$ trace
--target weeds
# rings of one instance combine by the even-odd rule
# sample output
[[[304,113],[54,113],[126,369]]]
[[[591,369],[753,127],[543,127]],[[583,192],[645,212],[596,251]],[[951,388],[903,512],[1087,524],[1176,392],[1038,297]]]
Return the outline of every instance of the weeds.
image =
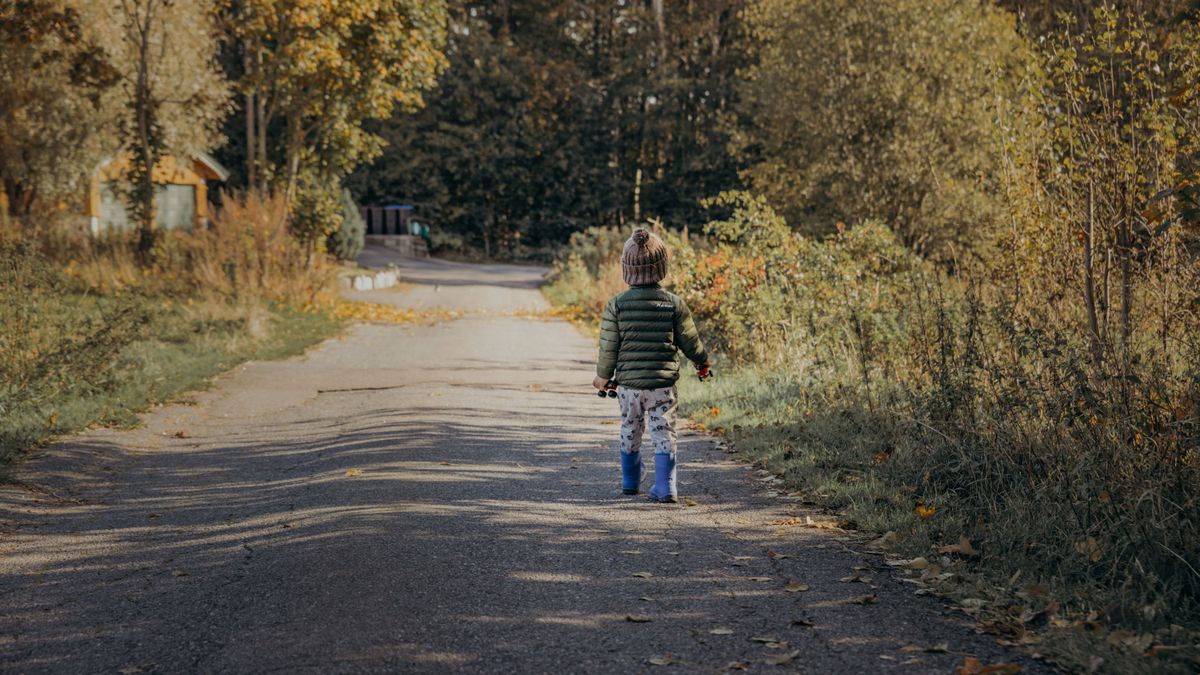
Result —
[[[157,238],[150,265],[136,263],[134,241],[118,234],[97,239],[52,223],[37,227],[6,223],[0,234],[0,369],[0,464],[58,434],[73,432],[94,423],[131,425],[138,410],[206,385],[211,377],[247,359],[274,358],[296,353],[336,332],[344,320],[333,316],[332,268],[323,260],[310,261],[281,222],[282,199],[252,194],[226,198],[210,229],[190,233],[170,232]]]

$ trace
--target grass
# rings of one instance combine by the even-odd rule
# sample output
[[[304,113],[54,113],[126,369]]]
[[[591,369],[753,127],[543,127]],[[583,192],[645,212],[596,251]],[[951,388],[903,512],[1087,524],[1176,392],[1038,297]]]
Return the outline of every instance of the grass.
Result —
[[[32,410],[0,419],[0,468],[57,436],[74,433],[93,425],[128,427],[138,424],[138,414],[155,405],[176,400],[184,393],[209,387],[213,377],[241,363],[252,360],[270,360],[291,357],[338,333],[346,323],[325,312],[301,311],[284,306],[236,307],[214,302],[193,303],[140,297],[137,301],[146,318],[139,337],[122,348],[113,361],[104,386],[65,386]],[[79,294],[69,300],[75,311],[87,312],[106,302],[105,298]]]
[[[1059,604],[1057,591],[1072,588],[1059,570],[1020,565],[1015,556],[985,549],[982,556],[938,555],[937,547],[957,543],[941,533],[972,531],[970,503],[950,490],[931,492],[929,482],[904,463],[905,447],[889,447],[880,428],[888,421],[854,405],[832,406],[824,413],[800,415],[795,405],[809,384],[800,374],[745,368],[726,371],[704,384],[687,377],[680,380],[680,413],[712,432],[722,434],[741,459],[782,477],[782,486],[811,505],[836,513],[846,529],[858,531],[860,544],[887,533],[885,552],[900,558],[927,560],[938,573],[950,575],[947,581],[935,582],[929,571],[908,573],[927,582],[930,590],[957,603],[1003,643],[1025,647],[1070,672],[1153,673],[1193,673],[1200,662],[1194,629],[1176,625],[1154,632],[1137,629],[1138,622],[1107,615],[1102,611],[1072,612]],[[1010,523],[995,523],[988,537],[1000,541],[1020,538],[1015,529],[1026,529],[1036,514],[1020,514]],[[919,507],[933,507],[923,519]]]

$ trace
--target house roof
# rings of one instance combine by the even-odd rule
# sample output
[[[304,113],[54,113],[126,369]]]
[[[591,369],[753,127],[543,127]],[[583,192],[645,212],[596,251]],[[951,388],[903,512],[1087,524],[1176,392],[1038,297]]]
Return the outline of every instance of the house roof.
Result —
[[[231,173],[213,157],[207,153],[201,152],[194,152],[193,157],[194,161],[209,171],[210,175],[203,175],[204,179],[213,180],[226,181]]]

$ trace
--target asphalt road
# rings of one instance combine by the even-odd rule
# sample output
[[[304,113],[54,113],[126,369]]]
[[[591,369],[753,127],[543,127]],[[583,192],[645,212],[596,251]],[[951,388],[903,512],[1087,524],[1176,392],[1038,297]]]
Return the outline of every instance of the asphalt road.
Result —
[[[987,663],[1017,661],[1033,673],[1039,666],[975,632],[966,619],[893,578],[879,557],[855,553],[827,531],[776,524],[803,511],[780,499],[707,436],[685,432],[680,451],[680,493],[696,505],[657,505],[619,494],[615,400],[598,400],[590,390],[594,345],[566,322],[519,317],[513,311],[544,308],[537,268],[462,265],[433,261],[404,264],[408,290],[355,294],[378,302],[466,310],[461,318],[425,325],[360,326],[294,360],[249,364],[222,377],[192,404],[156,408],[137,431],[94,430],[59,443],[17,469],[24,486],[0,486],[0,672],[476,672],[549,673],[718,672],[735,665],[761,672],[950,672],[970,654]],[[903,646],[942,644],[950,653],[902,652]],[[859,567],[870,582],[841,582]],[[874,594],[873,605],[850,602]],[[791,581],[810,587],[789,593]]]

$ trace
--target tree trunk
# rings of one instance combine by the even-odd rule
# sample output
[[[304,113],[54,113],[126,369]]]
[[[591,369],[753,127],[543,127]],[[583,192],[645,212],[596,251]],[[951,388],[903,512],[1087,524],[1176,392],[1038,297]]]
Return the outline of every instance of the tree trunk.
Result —
[[[135,92],[135,110],[137,129],[137,150],[134,160],[138,165],[134,174],[141,183],[137,188],[137,198],[141,203],[138,213],[139,219],[139,229],[138,252],[144,260],[148,257],[154,242],[154,195],[153,169],[156,163],[156,150],[153,136],[153,97],[149,76],[149,48],[152,11],[148,6],[146,22],[140,31],[142,38],[138,46],[138,68]]]
[[[1088,213],[1083,233],[1084,297],[1088,326],[1088,339],[1094,366],[1099,367],[1102,357],[1102,351],[1096,310],[1093,247],[1094,219],[1094,187],[1089,184],[1088,193]]]
[[[252,191],[257,190],[257,164],[256,153],[257,149],[256,130],[256,112],[257,108],[256,97],[253,90],[245,92],[244,101],[244,111],[246,131],[246,166],[247,186]],[[243,44],[243,61],[244,75],[249,76],[252,71],[252,60],[248,46]]]

